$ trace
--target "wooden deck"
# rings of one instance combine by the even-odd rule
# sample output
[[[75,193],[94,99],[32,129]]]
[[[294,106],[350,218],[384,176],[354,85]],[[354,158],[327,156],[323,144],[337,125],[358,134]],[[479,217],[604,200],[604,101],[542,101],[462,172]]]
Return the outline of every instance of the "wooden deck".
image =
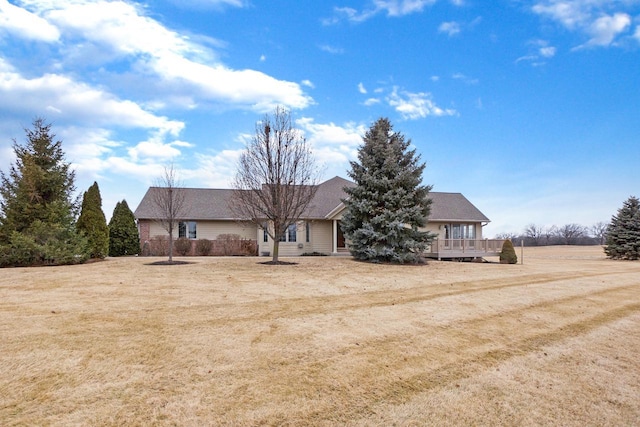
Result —
[[[485,239],[481,240],[463,239],[436,239],[424,254],[429,258],[435,258],[439,260],[444,259],[450,259],[481,258],[487,256],[498,256],[501,252],[504,239]]]

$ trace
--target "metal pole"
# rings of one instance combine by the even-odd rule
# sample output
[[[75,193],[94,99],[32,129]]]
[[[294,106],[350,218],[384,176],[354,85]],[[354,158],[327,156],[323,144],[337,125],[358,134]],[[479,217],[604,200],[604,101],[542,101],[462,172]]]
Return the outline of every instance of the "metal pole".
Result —
[[[520,261],[521,259],[521,266],[523,263],[523,255],[524,245],[524,241],[522,238],[521,243],[521,256]]]

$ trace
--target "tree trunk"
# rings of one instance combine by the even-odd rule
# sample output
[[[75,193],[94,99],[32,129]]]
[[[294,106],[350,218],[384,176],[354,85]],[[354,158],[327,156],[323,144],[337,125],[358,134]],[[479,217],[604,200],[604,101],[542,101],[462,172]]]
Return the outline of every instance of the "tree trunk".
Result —
[[[173,240],[172,229],[170,229],[169,234],[169,256],[168,260],[170,263],[174,260],[172,259],[173,253]]]
[[[273,253],[272,263],[276,263],[278,262],[279,252],[279,240],[275,240],[274,238]]]

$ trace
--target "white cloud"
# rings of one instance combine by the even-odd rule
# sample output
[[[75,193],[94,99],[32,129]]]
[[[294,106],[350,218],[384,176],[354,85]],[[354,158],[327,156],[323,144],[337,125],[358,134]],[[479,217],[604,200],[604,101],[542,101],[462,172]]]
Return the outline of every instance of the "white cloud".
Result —
[[[343,170],[348,166],[348,161],[356,158],[358,148],[362,142],[362,137],[366,130],[365,126],[352,123],[348,123],[342,126],[337,125],[333,123],[322,124],[314,122],[313,118],[303,118],[296,120],[296,123],[304,133],[312,147],[314,154],[320,163],[331,169],[331,174],[344,174]]]
[[[67,156],[73,167],[80,176],[86,176],[90,178],[89,180],[96,180],[102,177],[102,173],[106,171],[107,166],[102,158],[114,155],[114,151],[125,144],[113,140],[113,132],[107,129],[101,128],[92,128],[72,126],[68,127],[62,127],[57,133],[64,143]]]
[[[359,11],[350,7],[338,7],[334,8],[334,17],[321,20],[324,25],[331,25],[336,24],[344,20],[349,21],[353,23],[357,23],[365,21],[381,13],[385,13],[390,17],[399,17],[415,13],[422,12],[424,8],[434,4],[437,0],[372,0],[370,5],[362,11]]]
[[[584,44],[577,48],[600,46],[608,46],[614,44],[617,37],[626,31],[631,23],[631,16],[625,12],[625,6],[631,6],[635,1],[580,0],[543,0],[538,2],[531,8],[534,13],[547,17],[559,23],[569,30],[582,32],[591,38]]]
[[[624,13],[617,13],[612,16],[603,16],[595,20],[590,26],[587,31],[592,37],[586,44],[588,46],[607,46],[611,44],[618,35],[627,30],[631,23],[631,19],[630,16]]]
[[[323,51],[332,54],[342,54],[344,53],[344,49],[342,48],[329,45],[320,45],[319,48]]]
[[[438,32],[442,33],[446,33],[449,37],[451,37],[461,32],[460,24],[456,22],[452,21],[450,22],[444,22],[439,26],[438,31]]]
[[[422,11],[427,6],[434,4],[436,0],[374,0],[377,9],[386,11],[389,16],[402,16]]]
[[[46,74],[40,77],[29,79],[23,77],[19,74],[5,61],[0,58],[0,95],[6,108],[10,106],[12,111],[36,112],[45,109],[53,114],[53,118],[60,116],[65,117],[70,117],[99,125],[115,125],[119,126],[149,129],[156,129],[164,133],[176,135],[182,130],[184,123],[153,114],[145,110],[134,102],[127,100],[121,100],[109,93],[72,80],[66,76],[54,74]]]
[[[573,29],[584,24],[584,22],[588,21],[590,15],[589,8],[586,2],[579,0],[559,1],[561,0],[547,0],[549,1],[540,2],[534,5],[532,9],[535,13],[548,16],[554,20],[558,21],[567,28]]]
[[[208,154],[198,153],[195,155],[196,159],[196,168],[182,171],[185,179],[193,182],[193,186],[201,187],[204,186],[212,188],[231,188],[231,182],[237,171],[237,165],[243,149],[226,150],[213,154]]]
[[[358,84],[358,91],[362,94],[367,94],[367,91],[362,82],[361,82],[359,83]]]
[[[42,18],[24,9],[11,4],[6,0],[0,0],[0,31],[4,31],[16,34],[25,39],[38,40],[48,42],[54,42],[58,40],[60,36],[58,29]]]
[[[467,84],[471,85],[479,83],[477,78],[472,78],[467,76],[462,73],[454,73],[451,77],[455,80],[459,80]]]
[[[363,105],[368,106],[376,105],[380,103],[382,101],[378,98],[367,98],[363,103]]]
[[[306,87],[313,88],[311,89],[315,88],[315,85],[310,80],[306,79],[302,81],[301,84],[302,85]]]
[[[533,66],[540,66],[545,64],[545,60],[554,57],[557,51],[556,47],[552,46],[549,46],[548,41],[538,39],[527,42],[530,47],[530,53],[521,57],[517,58],[515,62],[518,63],[524,61],[529,62]]]
[[[389,105],[402,115],[403,118],[413,120],[427,117],[428,116],[449,116],[458,114],[454,109],[443,109],[436,105],[432,98],[431,94],[422,92],[414,93],[403,91],[398,94],[398,88],[394,87],[393,91],[387,98]]]
[[[113,157],[109,157],[104,160],[99,160],[99,163],[102,170],[109,170],[111,176],[125,176],[129,179],[136,178],[138,181],[147,183],[149,185],[162,174],[163,168],[166,164],[162,162],[160,157],[157,162],[139,163],[127,158],[115,156]]]
[[[544,57],[545,58],[550,58],[556,55],[556,48],[552,46],[548,46],[546,47],[541,47],[539,50],[540,56]]]
[[[190,38],[166,28],[158,22],[144,15],[141,7],[120,1],[109,2],[105,1],[88,2],[84,1],[52,2],[45,0],[32,0],[29,4],[46,20],[55,24],[68,38],[76,38],[76,45],[83,46],[93,44],[100,50],[108,51],[114,56],[132,60],[135,68],[157,76],[191,94],[196,98],[217,102],[226,106],[249,107],[258,111],[265,111],[276,105],[285,105],[291,108],[305,108],[313,102],[297,83],[279,80],[256,70],[233,70],[215,61],[215,54],[205,45],[196,43]],[[216,44],[215,39],[207,44]]]
[[[527,55],[519,57],[518,57],[515,62],[518,63],[518,62],[527,61],[534,61],[538,59],[539,59],[538,55]]]
[[[195,8],[199,9],[206,8],[219,8],[224,6],[239,7],[245,7],[245,1],[241,0],[171,0],[171,2],[181,7],[186,8]]]
[[[150,159],[167,161],[179,156],[182,153],[171,143],[167,144],[157,139],[152,139],[147,141],[143,141],[139,143],[134,147],[132,147],[127,150],[132,161],[137,162],[141,160],[146,160]]]

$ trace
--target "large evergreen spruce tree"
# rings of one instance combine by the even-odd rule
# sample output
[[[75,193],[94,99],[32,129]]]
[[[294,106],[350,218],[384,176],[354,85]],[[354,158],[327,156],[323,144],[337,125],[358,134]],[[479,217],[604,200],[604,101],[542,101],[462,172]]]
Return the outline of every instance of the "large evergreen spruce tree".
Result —
[[[430,243],[434,236],[430,233],[419,229],[426,226],[430,212],[431,200],[428,196],[431,186],[422,185],[422,173],[425,167],[415,149],[409,150],[410,140],[405,140],[403,135],[394,131],[388,119],[382,118],[374,123],[364,136],[358,155],[358,161],[352,161],[349,175],[357,185],[345,190],[349,197],[344,201],[346,208],[341,224],[344,235],[349,242],[349,249],[354,258],[373,262],[414,263],[421,261],[421,254]]]
[[[613,216],[606,233],[606,245],[604,249],[607,256],[614,259],[636,260],[640,259],[640,200],[633,196],[628,199],[618,211],[617,215]]]
[[[109,256],[115,256],[134,255],[140,253],[140,248],[139,235],[135,220],[135,216],[127,204],[126,200],[117,203],[109,223]]]
[[[17,159],[7,174],[0,172],[0,266],[12,266],[69,264],[85,261],[87,256],[85,239],[77,233],[75,226],[75,217],[77,213],[77,205],[73,199],[75,174],[65,160],[60,141],[54,141],[55,135],[51,133],[51,125],[46,123],[40,117],[33,121],[33,129],[26,129],[26,143],[22,146],[14,140],[12,145]]]
[[[97,182],[94,182],[92,186],[84,193],[80,215],[77,222],[77,229],[87,238],[90,257],[101,259],[107,257],[109,246],[109,231],[104,213],[102,209],[102,201],[99,188]]]

